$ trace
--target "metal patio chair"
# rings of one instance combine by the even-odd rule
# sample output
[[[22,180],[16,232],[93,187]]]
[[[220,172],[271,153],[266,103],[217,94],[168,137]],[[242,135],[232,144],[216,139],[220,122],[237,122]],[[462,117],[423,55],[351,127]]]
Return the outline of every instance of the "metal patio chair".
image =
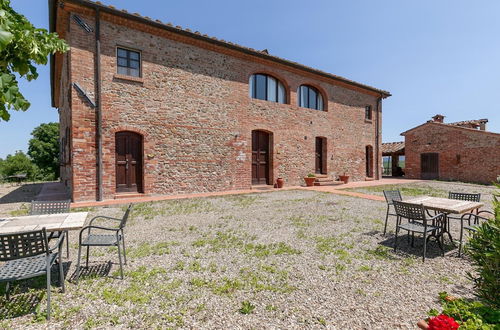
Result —
[[[61,249],[66,233],[62,233],[54,247],[49,247],[46,230],[44,228],[40,230],[5,234],[0,234],[0,262],[5,262],[0,267],[0,282],[6,282],[6,294],[7,300],[10,300],[10,282],[22,280],[45,275],[47,276],[47,319],[50,319],[51,266],[57,261],[59,265],[59,281],[63,292],[65,291],[64,278],[64,274],[61,257]]]
[[[30,208],[30,215],[56,214],[59,213],[70,213],[70,206],[71,200],[63,200],[61,201],[32,201]],[[58,231],[58,232],[51,232],[48,238],[50,240],[59,238],[63,232]],[[66,231],[66,257],[69,258],[69,242],[68,231]]]
[[[471,232],[477,232],[477,227],[481,225],[481,223],[491,220],[487,216],[489,215],[494,217],[494,213],[490,211],[484,210],[477,213],[467,213],[463,214],[461,218],[460,217],[461,223],[459,250],[458,255],[461,256],[462,248],[463,244],[464,230]]]
[[[475,202],[480,202],[481,197],[481,193],[469,193],[453,192],[449,192],[448,197],[450,199],[466,201]],[[460,217],[447,216],[452,219],[460,219]],[[476,209],[476,215],[478,211],[479,213],[479,209],[480,208]]]
[[[424,242],[423,247],[423,262],[425,262],[426,253],[428,241],[430,237],[435,237],[444,257],[444,242],[442,233],[446,225],[446,216],[443,212],[429,218],[423,205],[418,205],[397,201],[393,201],[394,206],[396,211],[397,219],[394,249],[396,252],[397,246],[398,234],[400,230],[406,230],[408,234],[412,233],[412,247],[413,245],[413,237],[415,233],[422,234]],[[405,222],[401,221],[406,218]]]
[[[86,262],[86,266],[88,269],[89,255],[89,250],[91,246],[95,247],[116,246],[118,249],[118,254],[120,266],[121,279],[123,279],[123,269],[121,251],[121,247],[123,247],[123,255],[125,266],[127,263],[126,258],[124,234],[124,229],[133,205],[134,204],[130,204],[126,210],[122,219],[115,218],[104,216],[97,216],[90,220],[89,225],[81,229],[79,236],[79,246],[77,268],[76,279],[76,283],[78,283],[80,272],[80,267],[81,251],[82,247],[87,247]],[[112,228],[93,225],[94,221],[98,219],[112,220],[120,222],[118,227]],[[83,235],[86,231],[87,235],[84,239]]]
[[[390,213],[390,208],[391,204],[393,207],[393,201],[402,201],[402,197],[400,191],[398,190],[385,190],[383,191],[385,199],[387,203],[387,209],[384,228],[384,235],[386,234],[388,219],[389,216],[398,216],[394,213]]]

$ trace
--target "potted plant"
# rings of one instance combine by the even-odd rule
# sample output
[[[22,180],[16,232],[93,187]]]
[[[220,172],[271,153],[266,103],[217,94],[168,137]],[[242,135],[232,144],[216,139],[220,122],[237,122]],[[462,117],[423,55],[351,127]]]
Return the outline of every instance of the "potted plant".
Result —
[[[339,175],[340,182],[341,181],[342,181],[346,184],[347,184],[349,180],[349,176],[348,174],[347,176],[345,171],[343,175]]]
[[[307,187],[313,186],[316,179],[315,174],[310,173],[305,177],[304,178]]]

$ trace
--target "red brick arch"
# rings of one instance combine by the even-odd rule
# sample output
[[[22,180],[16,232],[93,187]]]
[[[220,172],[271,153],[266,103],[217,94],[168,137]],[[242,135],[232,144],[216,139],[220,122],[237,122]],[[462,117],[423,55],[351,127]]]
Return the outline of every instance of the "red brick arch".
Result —
[[[250,77],[256,74],[264,74],[272,77],[278,80],[282,83],[285,88],[285,92],[286,100],[285,104],[291,104],[291,98],[290,87],[286,79],[282,76],[281,75],[271,71],[267,70],[257,70],[255,71],[250,73],[247,77],[247,82],[249,81]]]
[[[300,83],[297,87],[297,89],[296,94],[298,99],[298,90],[301,86],[310,86],[315,88],[321,95],[323,99],[323,111],[327,112],[328,110],[328,95],[324,88],[323,88],[318,84],[312,82],[306,81],[308,82]],[[299,103],[298,100],[296,100],[297,105],[298,107]]]

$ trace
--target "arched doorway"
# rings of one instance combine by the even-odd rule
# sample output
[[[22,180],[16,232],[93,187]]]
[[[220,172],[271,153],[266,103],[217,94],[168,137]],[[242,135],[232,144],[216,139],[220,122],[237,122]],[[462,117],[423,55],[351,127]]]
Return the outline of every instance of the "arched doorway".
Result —
[[[130,192],[143,193],[143,139],[141,135],[130,131],[122,131],[115,134],[115,144],[116,190],[117,193],[124,192]]]
[[[264,184],[268,185],[271,181],[272,158],[271,151],[271,141],[272,133],[264,131],[258,130],[254,130],[252,133],[252,185]]]
[[[365,147],[365,152],[366,172],[366,177],[371,178],[373,177],[373,147],[369,145]]]

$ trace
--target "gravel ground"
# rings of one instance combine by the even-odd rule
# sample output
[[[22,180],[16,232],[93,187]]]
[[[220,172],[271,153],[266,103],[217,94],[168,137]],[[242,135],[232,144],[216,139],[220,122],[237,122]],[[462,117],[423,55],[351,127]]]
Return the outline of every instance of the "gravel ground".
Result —
[[[415,248],[408,247],[406,238],[401,239],[398,251],[393,251],[393,233],[382,236],[385,203],[357,198],[301,190],[137,204],[126,230],[128,261],[124,280],[118,280],[116,248],[91,248],[90,266],[77,286],[73,280],[77,250],[77,234],[70,233],[71,257],[65,264],[67,271],[66,293],[60,293],[53,287],[53,318],[50,328],[167,328],[232,328],[236,329],[263,328],[297,329],[302,328],[363,329],[415,329],[417,321],[425,317],[428,309],[439,308],[437,297],[442,290],[457,296],[472,297],[471,284],[466,278],[466,272],[471,270],[468,260],[457,256],[457,250],[449,246],[445,258],[441,257],[436,244],[431,241],[427,261],[421,263],[422,239],[416,239]],[[0,328],[46,328],[47,324],[42,317],[45,306],[42,280],[17,285],[15,303],[7,304],[0,299],[0,318],[9,317],[0,323]],[[90,209],[90,214],[123,215],[123,207]],[[37,313],[29,302],[40,302]],[[431,188],[441,189],[441,183],[429,183]],[[28,284],[43,289],[27,290]],[[393,230],[395,222],[392,218],[389,227]]]

